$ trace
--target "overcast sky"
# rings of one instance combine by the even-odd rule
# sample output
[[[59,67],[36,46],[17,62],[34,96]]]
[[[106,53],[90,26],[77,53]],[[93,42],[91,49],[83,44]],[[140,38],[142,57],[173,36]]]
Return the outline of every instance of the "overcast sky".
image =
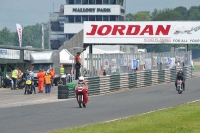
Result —
[[[0,29],[4,28],[2,27],[7,27],[13,31],[17,30],[16,29],[15,24],[19,23],[24,26],[36,24],[36,23],[47,22],[49,18],[49,12],[53,12],[53,2],[54,4],[54,11],[58,11],[60,7],[61,4],[65,4],[65,0],[0,0]],[[135,13],[139,11],[153,11],[155,8],[160,9],[169,8],[173,8],[179,6],[183,6],[188,8],[192,6],[196,6],[200,5],[200,0],[127,0],[126,5],[127,5],[126,10],[127,13]]]

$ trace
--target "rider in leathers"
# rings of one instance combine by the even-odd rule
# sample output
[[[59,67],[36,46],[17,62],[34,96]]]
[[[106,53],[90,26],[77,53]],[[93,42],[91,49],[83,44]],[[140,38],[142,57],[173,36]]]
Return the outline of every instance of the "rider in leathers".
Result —
[[[79,84],[84,84],[86,88],[85,87],[86,91],[85,93],[84,91],[84,96],[85,98],[84,103],[88,103],[86,102],[89,101],[88,95],[89,95],[88,89],[88,85],[86,81],[84,81],[84,77],[83,76],[79,77],[78,85]],[[78,84],[75,88],[76,88],[75,90],[77,101],[78,99],[78,95],[77,88]]]
[[[175,84],[175,85],[177,89],[177,80],[182,80],[183,84],[183,90],[185,90],[185,78],[184,73],[182,69],[180,69],[177,73]]]

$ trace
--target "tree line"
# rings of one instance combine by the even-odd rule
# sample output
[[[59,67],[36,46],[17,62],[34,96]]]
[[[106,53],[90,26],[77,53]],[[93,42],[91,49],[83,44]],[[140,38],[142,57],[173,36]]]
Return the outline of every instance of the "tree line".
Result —
[[[22,46],[32,46],[34,48],[42,48],[42,24],[44,25],[44,44],[45,48],[48,48],[49,38],[49,30],[48,25],[47,23],[38,23],[34,25],[31,25],[23,27],[22,40]],[[18,46],[19,46],[19,40],[17,30],[16,28],[16,32],[12,32],[11,30],[6,27],[5,27],[1,30],[0,31],[0,45]]]
[[[136,13],[129,13],[125,16],[125,20],[128,21],[186,21],[190,20],[192,21],[196,21],[200,20],[200,5],[198,6],[193,6],[188,9],[186,7],[180,6],[173,9],[168,8],[161,10],[154,9],[154,11],[153,12],[145,11],[140,11]],[[35,48],[41,48],[42,38],[42,23],[34,25],[31,25],[23,27],[23,31],[22,46],[32,46]],[[9,29],[5,27],[1,30],[0,31],[0,45],[2,45],[19,46],[18,36],[17,31],[13,32]],[[156,52],[165,52],[170,51],[171,46],[178,47],[184,45],[180,45],[176,44],[178,45],[143,45],[138,47],[142,48],[146,48],[149,52],[155,51]],[[43,23],[44,25],[44,34],[45,32],[44,40],[45,48],[48,48],[49,32],[49,27],[48,23]],[[200,49],[200,45],[189,45],[189,49]]]

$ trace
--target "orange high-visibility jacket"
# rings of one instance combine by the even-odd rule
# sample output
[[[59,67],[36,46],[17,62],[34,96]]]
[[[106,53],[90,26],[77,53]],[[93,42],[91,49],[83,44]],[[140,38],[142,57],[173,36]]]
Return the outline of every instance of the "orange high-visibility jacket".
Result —
[[[55,72],[52,70],[50,70],[50,74],[52,78],[55,77]]]
[[[77,55],[76,57],[75,55],[74,64],[78,63],[76,62],[76,58],[79,62],[80,63],[81,63],[81,59],[79,55]]]
[[[46,75],[45,78],[45,84],[51,84],[51,75]]]

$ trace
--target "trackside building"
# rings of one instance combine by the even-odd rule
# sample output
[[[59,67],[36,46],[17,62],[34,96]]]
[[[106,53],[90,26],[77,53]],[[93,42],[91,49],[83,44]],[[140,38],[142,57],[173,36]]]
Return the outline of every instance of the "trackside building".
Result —
[[[60,12],[50,13],[50,26],[51,24],[50,31],[50,40],[49,40],[52,49],[56,49],[63,45],[63,43],[69,40],[75,35],[83,29],[83,23],[87,21],[96,21],[100,22],[104,21],[108,22],[109,21],[124,21],[126,0],[66,0],[66,4],[62,6],[61,5],[61,10]]]

